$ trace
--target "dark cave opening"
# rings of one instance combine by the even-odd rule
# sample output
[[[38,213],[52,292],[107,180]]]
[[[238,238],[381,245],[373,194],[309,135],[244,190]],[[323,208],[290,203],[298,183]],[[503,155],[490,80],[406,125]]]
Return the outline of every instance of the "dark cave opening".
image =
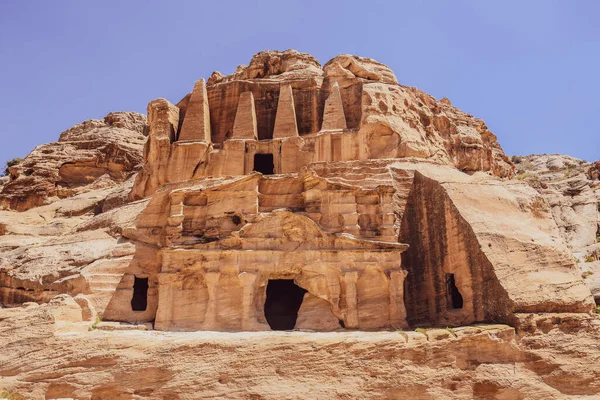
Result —
[[[264,307],[264,313],[269,326],[274,330],[292,330],[295,326],[299,310],[303,300],[304,295],[307,291],[295,284],[293,280],[287,280],[280,279],[276,280],[269,280],[267,285],[266,294],[266,299]]]
[[[455,309],[461,309],[463,306],[463,298],[460,292],[455,283],[455,279],[454,274],[446,274],[446,279],[448,299],[448,308]]]
[[[131,302],[131,307],[133,311],[145,311],[147,307],[147,296],[149,284],[148,283],[148,278],[141,278],[135,277],[133,288],[133,294]]]
[[[273,154],[255,154],[254,159],[254,168],[253,170],[261,173],[265,175],[269,175],[274,174],[274,169]]]

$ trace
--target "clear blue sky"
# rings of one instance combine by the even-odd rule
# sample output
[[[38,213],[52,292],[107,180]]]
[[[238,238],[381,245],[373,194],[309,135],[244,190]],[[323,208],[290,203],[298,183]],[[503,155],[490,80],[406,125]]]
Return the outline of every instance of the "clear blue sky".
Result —
[[[439,98],[448,97],[454,105],[486,121],[508,154],[563,153],[589,160],[600,159],[600,0],[548,0],[328,1],[139,1],[0,1],[0,162],[26,154],[37,145],[56,140],[62,131],[83,120],[102,117],[111,111],[144,111],[149,100],[163,96],[174,103],[191,90],[196,79],[208,77],[214,69],[228,74],[259,50],[292,48],[315,55],[322,63],[343,52],[374,58],[391,66],[402,84],[415,86]]]

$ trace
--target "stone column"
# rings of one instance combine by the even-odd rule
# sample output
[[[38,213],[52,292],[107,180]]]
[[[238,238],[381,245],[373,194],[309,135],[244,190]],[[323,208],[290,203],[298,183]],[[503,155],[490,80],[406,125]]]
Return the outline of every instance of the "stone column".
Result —
[[[404,302],[404,287],[403,283],[408,272],[404,270],[397,270],[390,273],[389,289],[390,301],[389,315],[391,328],[404,328],[408,327],[406,320],[407,314]]]
[[[231,139],[251,139],[258,140],[256,115],[254,98],[251,91],[241,93],[238,101],[238,105],[234,122],[232,135]]]
[[[203,330],[213,330],[217,328],[217,324],[216,320],[218,303],[217,305],[217,296],[218,284],[220,273],[218,272],[207,272],[205,275],[205,281],[207,286],[208,294],[208,303],[204,323]]]
[[[322,131],[329,130],[342,130],[347,128],[341,96],[338,83],[337,82],[332,85],[330,93],[325,103],[323,116]]]
[[[357,298],[357,290],[356,285],[359,275],[357,271],[348,272],[343,275],[344,286],[345,290],[345,302],[346,308],[344,313],[345,317],[344,321],[346,328],[357,328],[359,323],[358,319]]]
[[[155,319],[154,329],[159,330],[167,330],[172,328],[174,316],[173,309],[173,301],[175,288],[174,286],[178,279],[176,274],[172,273],[160,273],[158,276],[158,304]]]
[[[242,296],[242,318],[241,329],[247,331],[253,331],[258,330],[258,323],[256,318],[254,305],[255,287],[257,276],[255,273],[243,272],[238,275],[241,282],[243,291]]]
[[[327,282],[328,292],[329,299],[332,304],[332,310],[335,315],[339,318],[341,314],[341,311],[339,307],[340,299],[340,276],[338,272],[334,270],[328,268],[326,271],[325,276]]]

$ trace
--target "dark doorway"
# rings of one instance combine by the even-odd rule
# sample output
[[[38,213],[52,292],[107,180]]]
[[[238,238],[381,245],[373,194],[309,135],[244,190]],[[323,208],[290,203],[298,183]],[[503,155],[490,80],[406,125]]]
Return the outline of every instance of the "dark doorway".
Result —
[[[269,280],[267,286],[266,295],[266,299],[264,307],[264,311],[266,319],[272,330],[289,330],[293,329],[296,323],[298,312],[303,300],[306,290],[296,285],[293,280]]]
[[[455,283],[455,279],[454,274],[446,274],[446,278],[448,299],[448,308],[455,309],[461,309],[463,306],[463,298]]]
[[[261,173],[265,175],[269,175],[274,174],[274,169],[273,154],[255,154],[254,159],[254,170]]]
[[[148,278],[141,278],[135,277],[133,288],[133,296],[131,302],[131,306],[133,311],[145,311],[147,307],[147,302],[148,282]]]

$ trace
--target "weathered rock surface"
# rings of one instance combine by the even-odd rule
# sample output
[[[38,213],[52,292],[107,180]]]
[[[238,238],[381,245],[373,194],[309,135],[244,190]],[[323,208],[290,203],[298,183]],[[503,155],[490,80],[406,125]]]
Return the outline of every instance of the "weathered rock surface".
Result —
[[[58,142],[39,146],[18,165],[10,168],[10,177],[0,192],[0,201],[7,209],[0,211],[0,304],[12,305],[30,301],[45,302],[57,294],[65,293],[73,295],[84,293],[103,311],[118,283],[123,270],[128,264],[134,249],[121,235],[122,229],[132,224],[142,208],[137,205],[126,206],[133,183],[133,175],[141,166],[143,144],[145,140],[146,117],[136,113],[110,113],[102,120],[89,120],[62,133]]]
[[[127,194],[132,185],[127,183],[112,189],[94,190],[22,212],[0,210],[0,304],[13,305],[29,301],[45,302],[57,294],[65,293],[73,295],[85,292],[101,312],[104,310],[134,253],[134,247],[120,235],[123,229],[134,224],[146,201],[124,205],[120,200],[113,200],[125,186]]]
[[[580,268],[581,274],[592,288],[597,302],[600,301],[600,245],[600,181],[597,174],[599,162],[589,163],[573,157],[561,155],[545,155],[513,156],[517,169],[517,178],[527,183],[534,188],[545,198],[549,205],[562,237],[572,252]]]
[[[600,392],[600,352],[597,345],[600,320],[575,314],[521,314],[518,331],[505,325],[481,325],[445,330],[373,332],[254,332],[226,333],[204,332],[165,332],[147,331],[145,326],[94,324],[83,317],[85,312],[73,298],[61,297],[44,306],[28,305],[15,309],[0,309],[0,387],[13,395],[27,398],[156,399],[164,398],[301,399],[375,398],[398,399],[568,399],[595,398]]]
[[[578,271],[570,253],[564,244],[547,203],[536,191],[514,180],[506,182],[494,181],[480,175],[468,176],[450,168],[413,164],[405,165],[398,163],[393,166],[401,177],[414,167],[414,182],[408,198],[401,229],[400,240],[410,245],[402,260],[408,270],[406,300],[409,323],[414,324],[435,320],[437,325],[453,325],[481,321],[510,321],[515,313],[532,312],[590,312],[594,305],[588,289],[578,275]],[[460,307],[456,307],[452,291],[439,290],[449,284],[450,278],[460,294]]]
[[[58,141],[36,147],[20,164],[10,168],[10,181],[0,188],[0,207],[21,211],[46,204],[59,198],[65,198],[90,190],[109,188],[124,181],[141,167],[143,145],[146,140],[144,133],[146,125],[146,116],[137,113],[118,112],[109,114],[102,120],[89,120],[75,126],[62,133]]]
[[[284,52],[267,51],[256,54],[248,66],[239,66],[235,73],[226,77],[215,73],[206,83],[196,84],[194,90],[175,105],[163,99],[156,100],[149,105],[150,136],[145,165],[131,198],[139,199],[152,194],[160,185],[213,176],[245,175],[255,169],[255,155],[272,154],[274,173],[297,173],[303,167],[315,162],[346,161],[413,157],[455,167],[467,173],[483,171],[495,176],[508,177],[513,176],[513,166],[484,122],[453,107],[447,99],[440,101],[416,89],[400,85],[389,67],[371,59],[348,55],[337,56],[322,67],[311,55],[289,50]],[[239,133],[240,118],[245,118],[246,133]],[[167,133],[161,126],[170,126]]]
[[[148,103],[148,119],[133,113],[112,113],[102,121],[88,121],[63,133],[59,142],[38,147],[23,163],[12,168],[10,182],[0,181],[0,201],[8,210],[0,211],[0,306],[0,327],[0,387],[29,398],[432,398],[561,399],[600,395],[600,352],[596,343],[600,330],[590,289],[600,290],[596,261],[577,265],[571,253],[597,257],[598,202],[597,167],[555,156],[530,162],[539,174],[511,179],[515,169],[484,122],[422,92],[400,85],[390,68],[371,59],[348,55],[337,56],[322,67],[314,57],[291,50],[260,53],[230,76],[215,73],[175,105],[162,98]],[[296,329],[302,332],[255,332]]]

